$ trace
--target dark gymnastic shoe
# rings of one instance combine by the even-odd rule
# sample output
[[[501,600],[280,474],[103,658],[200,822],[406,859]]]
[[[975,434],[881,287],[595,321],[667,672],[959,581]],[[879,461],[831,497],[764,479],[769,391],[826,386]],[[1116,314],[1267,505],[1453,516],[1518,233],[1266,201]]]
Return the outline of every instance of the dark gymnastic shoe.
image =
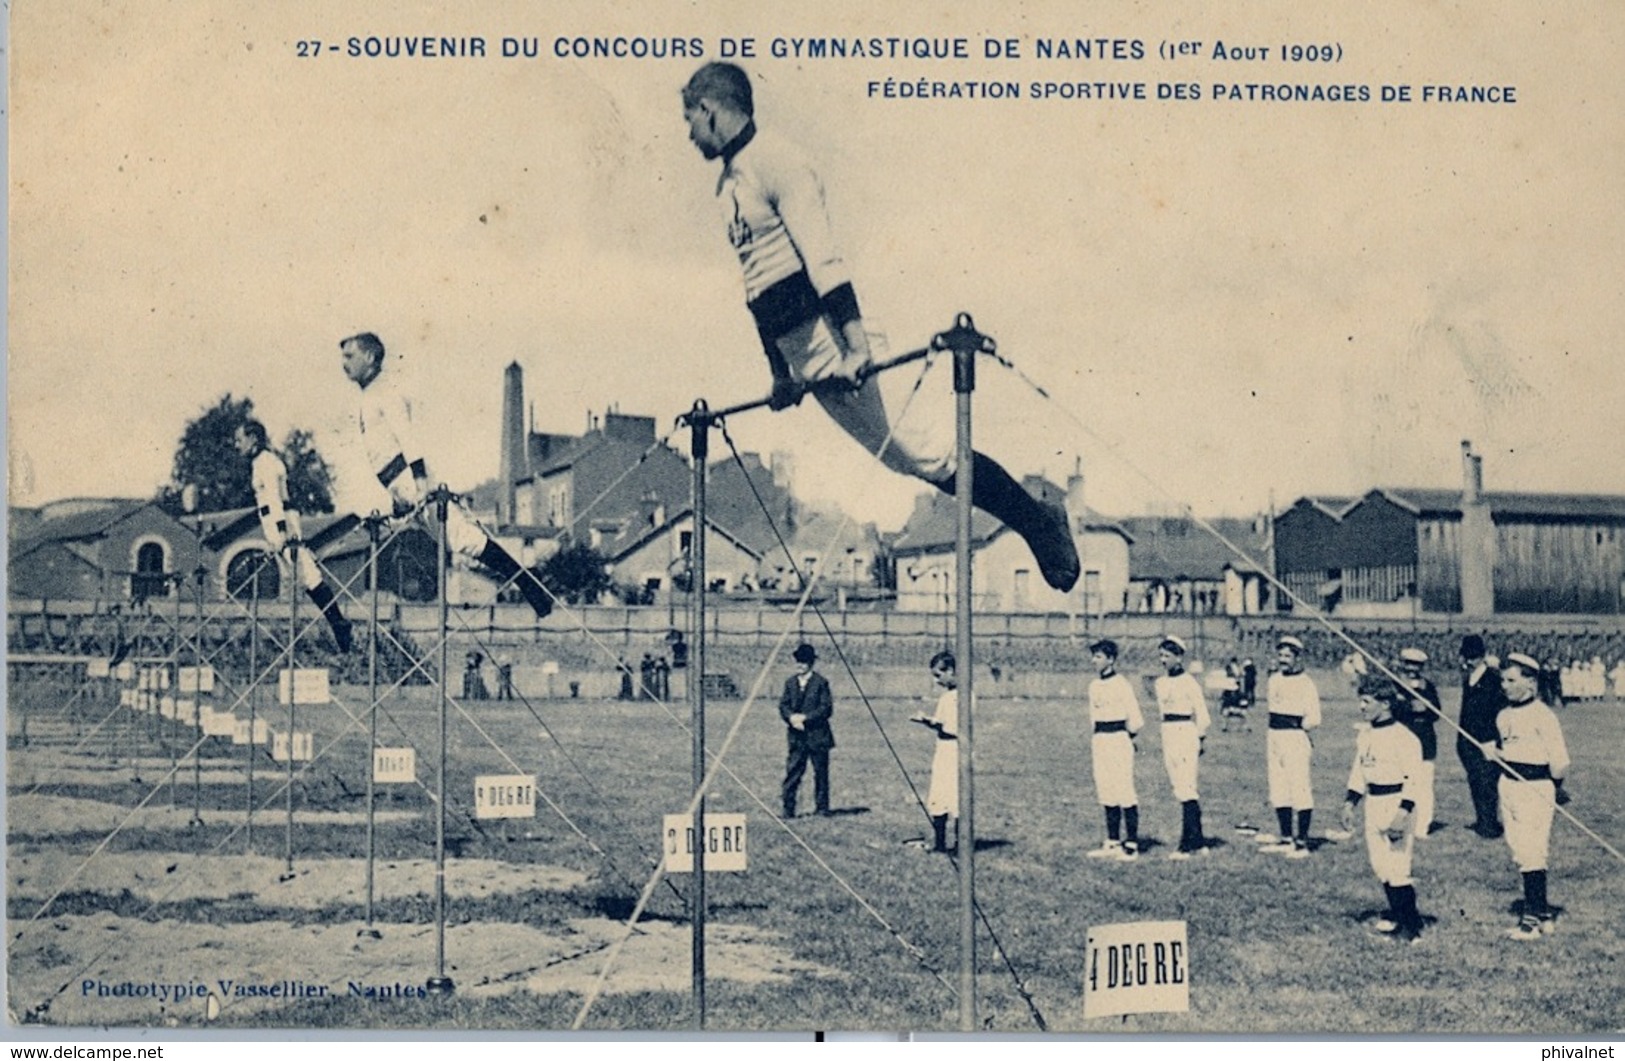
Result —
[[[328,615],[329,624],[339,653],[350,653],[353,643],[353,632],[352,623],[334,608],[334,612]]]
[[[1080,575],[1080,563],[1067,514],[1061,506],[1052,502],[1039,503],[1041,513],[1023,530],[1023,534],[1046,582],[1053,588],[1062,592],[1069,592],[1076,584]]]

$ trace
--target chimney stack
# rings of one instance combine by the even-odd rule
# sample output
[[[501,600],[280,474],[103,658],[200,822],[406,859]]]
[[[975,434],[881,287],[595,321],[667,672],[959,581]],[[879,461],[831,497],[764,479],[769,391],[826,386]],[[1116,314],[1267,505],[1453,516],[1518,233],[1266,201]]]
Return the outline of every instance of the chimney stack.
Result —
[[[504,379],[499,474],[498,523],[512,524],[516,517],[516,483],[529,476],[528,450],[524,418],[522,367],[515,360],[504,371]]]
[[[1470,440],[1462,440],[1461,447],[1463,465],[1462,518],[1459,539],[1459,562],[1462,615],[1479,618],[1494,613],[1494,572],[1496,544],[1493,522],[1483,489],[1481,457],[1473,453]]]
[[[1085,519],[1086,510],[1085,501],[1085,479],[1082,468],[1081,455],[1075,458],[1074,468],[1066,483],[1065,507],[1076,528],[1080,528]]]
[[[1470,440],[1462,440],[1461,447],[1463,466],[1463,505],[1481,502],[1483,492],[1482,471],[1482,458],[1472,453],[1472,446]]]

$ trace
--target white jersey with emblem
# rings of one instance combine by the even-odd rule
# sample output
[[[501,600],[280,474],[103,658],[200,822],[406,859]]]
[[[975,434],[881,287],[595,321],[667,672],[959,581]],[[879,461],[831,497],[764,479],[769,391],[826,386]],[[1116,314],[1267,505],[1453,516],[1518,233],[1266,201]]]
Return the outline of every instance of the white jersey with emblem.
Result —
[[[1266,697],[1268,712],[1273,715],[1299,716],[1302,720],[1300,728],[1306,730],[1316,728],[1321,723],[1321,705],[1317,687],[1306,672],[1300,671],[1294,674],[1276,673],[1269,677],[1266,687]]]
[[[1525,873],[1548,869],[1550,832],[1555,810],[1555,780],[1566,777],[1571,761],[1556,713],[1538,699],[1505,707],[1496,715],[1499,754],[1519,776],[1514,777],[1503,772],[1497,785],[1505,836],[1518,869]]]
[[[1388,837],[1387,831],[1407,800],[1414,805],[1423,764],[1421,743],[1412,730],[1390,717],[1357,728],[1355,754],[1347,785],[1349,791],[1360,795],[1364,804],[1364,836],[1370,864],[1379,881],[1400,888],[1412,883],[1412,859],[1417,820],[1413,817],[1411,826],[1396,843]]]
[[[362,445],[375,477],[396,504],[408,508],[418,505],[425,500],[418,481],[427,481],[428,471],[422,450],[418,448],[413,428],[411,404],[387,373],[380,373],[365,387],[361,388],[357,410],[357,426]],[[479,557],[488,540],[487,535],[458,502],[446,505],[446,537],[451,550],[468,557]],[[432,513],[420,508],[416,518],[424,530],[432,535],[438,532]]]
[[[1134,746],[1131,737],[1143,727],[1143,719],[1133,687],[1122,674],[1092,680],[1088,690],[1089,712],[1093,730],[1091,742],[1092,764],[1098,799],[1102,806],[1138,806],[1133,774]]]
[[[795,382],[819,383],[841,369],[848,349],[818,302],[852,280],[848,267],[838,250],[820,178],[803,151],[779,137],[752,127],[746,143],[724,162],[715,193],[741,266],[746,298],[762,338]],[[940,483],[954,473],[953,431],[917,415],[908,423],[893,424],[876,381],[871,377],[855,390],[817,390],[814,397],[845,431],[894,471]]]
[[[957,817],[959,813],[959,771],[957,731],[958,714],[957,690],[951,689],[941,692],[932,721],[940,727],[932,760],[931,776],[927,799],[927,811],[931,816],[948,815]]]
[[[287,470],[283,460],[273,451],[262,448],[251,460],[251,481],[263,533],[268,543],[279,550],[291,532],[297,538],[300,528],[289,519],[297,520],[298,512],[288,512]]]
[[[1162,719],[1161,736],[1164,761],[1176,799],[1183,802],[1199,799],[1197,780],[1201,738],[1210,726],[1210,717],[1205,704],[1205,697],[1198,680],[1187,672],[1176,675],[1161,675],[1154,680],[1153,687]]]
[[[753,301],[771,286],[805,269],[817,293],[822,295],[850,279],[834,239],[821,179],[801,151],[783,139],[758,130],[747,144],[723,167],[716,193],[727,223],[729,238],[740,259],[748,301]]]
[[[286,566],[286,545],[290,538],[303,539],[299,511],[288,508],[287,470],[284,462],[278,454],[268,449],[262,449],[252,458],[250,473],[263,536]],[[298,574],[302,586],[309,590],[320,583],[320,574],[309,549],[301,549],[298,556]]]
[[[1271,675],[1265,688],[1269,715],[1266,743],[1269,802],[1276,808],[1314,809],[1311,770],[1312,746],[1308,731],[1320,725],[1321,711],[1318,690],[1308,674],[1301,671],[1293,674],[1277,673]]]
[[[360,391],[357,412],[358,433],[371,470],[392,497],[413,505],[420,501],[416,478],[427,474],[423,456],[415,442],[410,401],[397,389],[388,373],[381,373]]]

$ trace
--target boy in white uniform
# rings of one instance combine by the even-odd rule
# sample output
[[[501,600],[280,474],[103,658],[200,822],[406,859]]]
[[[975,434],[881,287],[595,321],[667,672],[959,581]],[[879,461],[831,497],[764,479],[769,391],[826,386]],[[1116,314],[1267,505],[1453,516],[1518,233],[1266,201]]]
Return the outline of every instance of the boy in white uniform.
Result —
[[[959,769],[957,731],[958,712],[956,658],[952,652],[944,650],[933,656],[930,662],[930,671],[933,682],[940,691],[934,715],[916,714],[910,719],[934,731],[936,739],[926,806],[933,825],[935,853],[953,853],[958,847],[959,791]],[[953,843],[947,841],[951,830]]]
[[[1497,741],[1483,745],[1486,755],[1495,750],[1504,763],[1499,784],[1499,800],[1506,839],[1523,880],[1524,900],[1519,923],[1509,933],[1510,939],[1531,941],[1554,931],[1556,914],[1547,901],[1547,877],[1550,832],[1556,805],[1569,802],[1563,786],[1570,760],[1557,714],[1537,697],[1538,662],[1528,655],[1510,652],[1500,674],[1506,705],[1496,716]]]
[[[1270,676],[1265,690],[1268,709],[1267,755],[1269,799],[1277,814],[1280,833],[1271,849],[1295,860],[1309,857],[1309,830],[1313,807],[1311,775],[1312,744],[1308,733],[1321,722],[1320,700],[1313,680],[1304,671],[1302,661],[1304,646],[1300,640],[1288,634],[1277,641],[1278,671]]]
[[[363,332],[340,341],[343,372],[361,391],[356,421],[361,441],[378,480],[390,496],[394,517],[414,516],[432,534],[437,532],[420,506],[430,494],[426,461],[416,447],[411,425],[411,406],[383,371],[386,351],[383,342],[373,333]],[[515,584],[540,619],[552,611],[552,597],[531,572],[525,570],[454,501],[446,504],[446,537],[449,550],[482,563],[502,585]]]
[[[847,386],[815,386],[814,397],[840,427],[894,471],[918,477],[950,495],[956,490],[955,457],[949,439],[913,440],[899,435],[869,369],[872,357],[857,296],[833,234],[821,179],[801,150],[756,126],[752,85],[745,71],[733,63],[709,62],[696,71],[682,91],[683,115],[692,142],[704,158],[722,161],[716,193],[744,278],[746,299],[772,373],[771,409],[798,404],[807,385],[843,383]],[[1047,584],[1068,593],[1078,581],[1080,564],[1067,513],[1060,505],[1035,499],[996,461],[977,451],[973,456],[973,504],[1004,522],[1027,542]]]
[[[238,428],[234,441],[238,452],[251,458],[251,479],[263,536],[277,556],[284,571],[289,571],[289,541],[299,542],[296,573],[302,587],[326,618],[340,652],[348,652],[352,643],[352,627],[342,611],[331,586],[326,583],[316,564],[313,550],[303,544],[299,510],[288,507],[287,469],[283,458],[270,447],[267,433],[261,421],[249,419]]]
[[[1183,639],[1169,635],[1159,644],[1159,657],[1166,673],[1154,680],[1154,690],[1161,716],[1163,757],[1175,798],[1181,803],[1182,816],[1181,836],[1177,850],[1169,853],[1169,860],[1184,860],[1207,849],[1203,833],[1197,780],[1202,744],[1211,722],[1200,683],[1183,668],[1187,647]]]
[[[1342,817],[1343,828],[1352,832],[1356,805],[1365,802],[1365,840],[1370,864],[1385,892],[1389,908],[1374,926],[1379,932],[1392,933],[1398,941],[1415,941],[1423,930],[1412,875],[1413,844],[1417,834],[1416,791],[1422,775],[1422,746],[1414,731],[1397,721],[1391,702],[1369,693],[1360,696],[1360,706],[1369,723],[1359,728]],[[1395,689],[1389,696],[1404,695]]]
[[[1098,797],[1105,811],[1107,838],[1100,848],[1087,852],[1087,857],[1133,861],[1138,858],[1138,806],[1133,774],[1135,750],[1133,739],[1144,725],[1134,688],[1115,668],[1119,650],[1116,642],[1104,638],[1091,645],[1092,660],[1098,674],[1088,689],[1089,712],[1093,731],[1091,743],[1092,765]]]

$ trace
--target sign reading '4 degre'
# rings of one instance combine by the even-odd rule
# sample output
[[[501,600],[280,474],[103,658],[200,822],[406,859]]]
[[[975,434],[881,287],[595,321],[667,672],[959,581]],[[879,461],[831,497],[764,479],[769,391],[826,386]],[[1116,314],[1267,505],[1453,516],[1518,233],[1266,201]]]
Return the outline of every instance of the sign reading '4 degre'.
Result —
[[[1084,1017],[1089,1018],[1136,1013],[1189,1011],[1190,955],[1185,921],[1143,921],[1090,927],[1087,937],[1083,985]]]

